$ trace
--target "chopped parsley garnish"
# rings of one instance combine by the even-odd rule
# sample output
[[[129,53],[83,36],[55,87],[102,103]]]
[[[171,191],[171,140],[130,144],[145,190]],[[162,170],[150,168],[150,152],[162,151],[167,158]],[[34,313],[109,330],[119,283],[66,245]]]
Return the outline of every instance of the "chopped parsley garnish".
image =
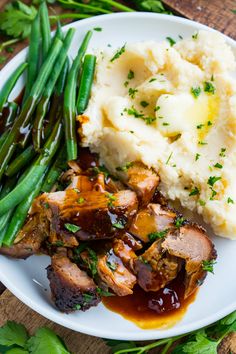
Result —
[[[209,143],[202,141],[198,141],[198,144],[201,145],[207,145]]]
[[[221,157],[226,157],[225,151],[226,153],[226,148],[221,148],[221,151],[219,155]]]
[[[156,106],[154,109],[154,112],[158,112],[156,111],[160,110],[160,106]]]
[[[125,81],[124,84],[125,88],[126,87],[129,85],[129,81]]]
[[[220,163],[216,163],[214,166],[215,168],[222,169],[223,167]]]
[[[107,297],[112,296],[114,296],[114,294],[106,290],[101,289],[103,288],[97,287],[96,292],[97,290],[97,293],[101,296]]]
[[[208,180],[207,184],[213,187],[216,182],[222,179],[220,178],[222,177],[210,176]]]
[[[100,32],[102,31],[102,28],[100,27],[96,27],[92,29],[95,31]]]
[[[128,92],[129,96],[133,99],[135,98],[135,94],[139,91],[137,89],[129,88]]]
[[[214,260],[211,260],[207,261],[202,261],[202,269],[213,274],[214,274],[214,266],[217,262]]]
[[[92,276],[95,276],[97,273],[97,263],[98,259],[96,254],[95,251],[88,247],[86,247],[87,250],[89,255],[89,259],[86,262],[91,272]]]
[[[166,38],[168,41],[171,47],[175,44],[176,44],[176,42],[173,38],[169,37],[166,37]]]
[[[227,203],[230,204],[234,204],[234,200],[229,197],[227,200]]]
[[[81,227],[74,224],[66,223],[65,222],[64,226],[67,230],[73,233],[75,233],[80,230],[81,230]]]
[[[125,52],[125,48],[126,44],[124,44],[114,55],[110,61],[113,62],[117,59]]]
[[[163,122],[162,125],[165,126],[169,126],[170,124],[166,122]]]
[[[44,203],[44,206],[47,210],[49,207],[49,203],[45,202],[47,203]]]
[[[80,197],[78,200],[78,204],[83,204],[85,200],[83,197]]]
[[[204,124],[199,124],[198,126],[197,124],[197,129],[202,129],[204,126]]]
[[[208,121],[207,124],[208,126],[212,126],[214,124],[210,121]]]
[[[88,304],[92,301],[93,297],[92,295],[85,293],[83,295],[83,299],[86,304]]]
[[[80,304],[76,304],[75,306],[74,304],[74,310],[80,310],[81,309],[81,305]]]
[[[134,78],[134,72],[131,70],[129,70],[129,72],[127,76],[128,80],[130,80]]]
[[[201,155],[198,153],[196,153],[195,157],[195,161],[199,160],[199,159]]]
[[[206,204],[206,202],[200,199],[199,201],[198,201],[201,206],[205,206]]]
[[[192,87],[191,90],[191,92],[194,97],[195,98],[196,98],[200,95],[201,91],[201,88],[199,87],[194,87],[196,88]]]
[[[146,107],[150,104],[149,103],[145,101],[141,101],[140,104],[141,106],[145,108]]]
[[[129,168],[133,166],[133,162],[129,162],[125,164],[125,165],[121,167],[121,166],[116,167],[117,172],[118,171],[121,171],[126,172]]]
[[[143,256],[139,256],[138,258],[141,262],[145,264],[149,264],[148,259],[147,261],[144,257],[143,259]]]
[[[168,158],[166,162],[166,165],[168,165],[172,157],[173,153],[172,151]]]
[[[149,83],[153,82],[157,80],[156,78],[151,78],[149,81]]]
[[[210,200],[214,200],[214,198],[217,194],[217,192],[211,187],[212,194],[211,195]]]
[[[153,117],[146,116],[142,113],[137,111],[137,109],[133,106],[130,108],[125,108],[124,111],[128,113],[128,115],[134,116],[135,118],[139,118],[143,120],[144,120],[144,122],[148,125],[152,124],[156,119],[157,118]]]
[[[112,226],[118,229],[124,229],[124,225],[120,222],[115,222],[117,223],[113,223]]]
[[[205,81],[204,84],[204,91],[209,93],[213,94],[215,93],[215,89],[214,85],[210,82]]]
[[[199,189],[196,187],[194,188],[190,191],[189,196],[193,196],[201,194],[200,193]]]
[[[198,37],[198,32],[197,32],[193,34],[192,37],[192,38],[196,40]]]
[[[108,203],[108,207],[113,207],[113,202],[116,201],[116,197],[110,193],[107,193],[105,196],[109,199]]]
[[[64,246],[64,242],[61,240],[59,240],[55,242],[52,244],[58,247],[63,247]]]
[[[109,268],[113,271],[115,271],[117,268],[117,264],[113,262],[107,261],[106,263]]]
[[[148,237],[151,242],[154,242],[156,239],[163,238],[166,236],[169,230],[170,229],[167,229],[159,232],[155,232],[148,234]]]
[[[93,171],[95,175],[98,175],[99,173],[103,173],[106,180],[109,176],[111,176],[109,172],[105,166],[104,165],[100,165],[100,166],[93,167]]]
[[[175,227],[179,228],[185,223],[185,219],[182,217],[177,217],[175,220],[175,224],[174,222]]]

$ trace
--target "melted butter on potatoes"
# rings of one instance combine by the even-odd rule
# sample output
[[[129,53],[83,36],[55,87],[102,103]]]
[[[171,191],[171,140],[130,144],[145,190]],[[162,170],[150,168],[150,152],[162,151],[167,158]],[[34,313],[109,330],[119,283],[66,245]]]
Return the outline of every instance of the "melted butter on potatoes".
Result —
[[[165,41],[158,43],[152,41],[125,45],[123,50],[108,48],[99,55],[91,98],[85,115],[89,120],[82,122],[83,145],[89,147],[94,151],[100,153],[101,159],[113,172],[117,174],[117,167],[121,167],[132,161],[141,161],[158,172],[161,178],[160,190],[167,198],[180,201],[183,206],[196,211],[203,216],[204,220],[211,225],[217,235],[236,239],[236,185],[235,181],[236,171],[236,83],[231,74],[236,68],[234,54],[219,33],[200,31],[197,36],[180,41],[172,47]]]

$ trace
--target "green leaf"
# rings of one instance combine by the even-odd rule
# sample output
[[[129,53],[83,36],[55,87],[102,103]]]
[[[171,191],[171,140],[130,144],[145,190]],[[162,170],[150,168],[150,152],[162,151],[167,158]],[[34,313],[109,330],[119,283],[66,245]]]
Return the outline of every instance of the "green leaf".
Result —
[[[44,354],[48,353],[53,354],[70,354],[70,353],[65,346],[62,341],[51,329],[44,327],[42,327],[36,331],[35,335],[28,340],[27,346],[30,353],[35,354]]]
[[[18,345],[22,347],[24,347],[26,342],[28,338],[28,335],[25,327],[21,324],[19,324],[13,321],[7,321],[7,322],[4,326],[0,328],[0,344],[5,346]]]
[[[218,342],[210,340],[206,337],[206,335],[205,330],[201,330],[197,332],[195,336],[195,340],[187,342],[182,348],[183,353],[198,354],[216,354],[217,350]]]
[[[106,344],[111,348],[112,352],[113,353],[118,352],[116,351],[127,349],[136,348],[136,344],[134,342],[128,341],[110,340],[105,339]]]
[[[23,349],[19,348],[14,348],[9,350],[5,353],[8,354],[29,354],[29,352]]]
[[[34,6],[29,6],[24,4],[20,1],[14,1],[6,6],[4,10],[0,14],[0,30],[5,34],[12,37],[17,38],[25,38],[30,35],[31,27],[32,22],[36,15],[37,11]]]
[[[139,10],[143,11],[147,11],[159,13],[166,13],[171,14],[171,12],[166,10],[163,5],[162,2],[163,1],[155,0],[136,0],[134,2]]]
[[[235,321],[236,323],[236,311],[232,313],[225,317],[221,320],[220,319],[220,324],[225,325],[232,325]]]

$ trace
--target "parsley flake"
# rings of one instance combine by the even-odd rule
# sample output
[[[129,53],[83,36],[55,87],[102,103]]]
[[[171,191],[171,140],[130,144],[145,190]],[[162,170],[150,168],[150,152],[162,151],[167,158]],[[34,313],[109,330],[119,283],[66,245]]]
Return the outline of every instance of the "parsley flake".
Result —
[[[189,196],[193,196],[201,194],[200,193],[199,189],[196,187],[190,191]]]
[[[113,223],[112,226],[118,229],[124,229],[124,225],[120,222],[116,222],[118,223]]]
[[[133,162],[129,162],[127,163],[123,166],[122,167],[120,166],[116,167],[117,172],[118,171],[127,172],[128,169],[133,166]]]
[[[221,157],[226,157],[225,151],[226,153],[226,148],[221,148],[221,151],[219,155]]]
[[[85,200],[83,197],[80,197],[78,200],[78,204],[83,204]]]
[[[151,78],[149,81],[149,83],[153,82],[157,80],[156,78]]]
[[[75,233],[80,230],[81,230],[81,227],[74,224],[66,223],[65,222],[64,226],[67,230],[73,233]]]
[[[100,32],[102,31],[102,28],[100,27],[96,27],[92,29],[95,31]]]
[[[215,89],[214,85],[210,82],[205,81],[204,84],[204,91],[209,93],[213,94],[215,93]]]
[[[200,95],[201,91],[201,88],[199,87],[194,87],[196,88],[192,87],[191,90],[191,92],[194,97],[195,98],[196,98]]]
[[[204,124],[199,124],[198,126],[197,124],[197,129],[202,129],[204,126]]]
[[[179,228],[185,223],[185,219],[182,217],[177,217],[175,220],[175,224],[174,222],[175,227]]]
[[[125,48],[126,44],[124,44],[114,55],[111,59],[110,62],[113,62],[117,59],[125,52]]]
[[[129,88],[128,92],[129,96],[133,99],[135,98],[135,94],[139,91],[137,89]]]
[[[207,184],[213,187],[216,182],[222,179],[220,178],[222,177],[210,176],[208,180]]]
[[[216,163],[214,166],[215,168],[222,169],[223,167],[220,163]]]
[[[206,261],[202,261],[202,269],[213,274],[214,274],[214,266],[217,262],[214,260],[204,260]]]
[[[153,242],[157,240],[155,239],[164,238],[166,236],[169,230],[170,229],[167,229],[159,232],[155,232],[148,234],[148,237],[151,242]]]
[[[131,70],[129,70],[129,72],[127,76],[128,80],[130,80],[134,78],[134,72]]]
[[[166,37],[166,38],[168,41],[171,47],[175,44],[176,44],[176,42],[173,38],[169,37]]]
[[[140,104],[141,106],[145,108],[146,107],[150,104],[149,103],[145,101],[141,101]]]
[[[195,41],[198,37],[198,32],[197,32],[193,34],[192,37]]]
[[[199,160],[199,159],[201,155],[198,153],[196,153],[195,157],[195,161]]]
[[[229,204],[232,203],[230,204],[234,204],[234,200],[229,197],[228,196],[227,203]]]

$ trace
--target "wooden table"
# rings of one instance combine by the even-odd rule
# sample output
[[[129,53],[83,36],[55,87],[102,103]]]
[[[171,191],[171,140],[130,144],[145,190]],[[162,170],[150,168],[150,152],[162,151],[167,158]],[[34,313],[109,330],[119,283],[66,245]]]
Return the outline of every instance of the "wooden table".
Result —
[[[59,335],[63,337],[69,348],[74,354],[106,354],[111,352],[105,344],[103,340],[98,338],[78,333],[53,323],[36,313],[21,302],[14,296],[0,283],[0,326],[4,324],[7,320],[14,320],[25,324],[29,332],[33,333],[35,329],[41,326],[47,326],[56,331]],[[162,2],[175,14],[200,22],[216,29],[236,39],[236,15],[231,11],[236,9],[236,0],[165,0]],[[15,46],[14,54],[4,53],[8,59],[4,64],[8,61],[18,52],[27,45],[27,41],[26,41]],[[9,0],[0,0],[0,10]],[[60,13],[60,9],[57,6],[56,10]]]

